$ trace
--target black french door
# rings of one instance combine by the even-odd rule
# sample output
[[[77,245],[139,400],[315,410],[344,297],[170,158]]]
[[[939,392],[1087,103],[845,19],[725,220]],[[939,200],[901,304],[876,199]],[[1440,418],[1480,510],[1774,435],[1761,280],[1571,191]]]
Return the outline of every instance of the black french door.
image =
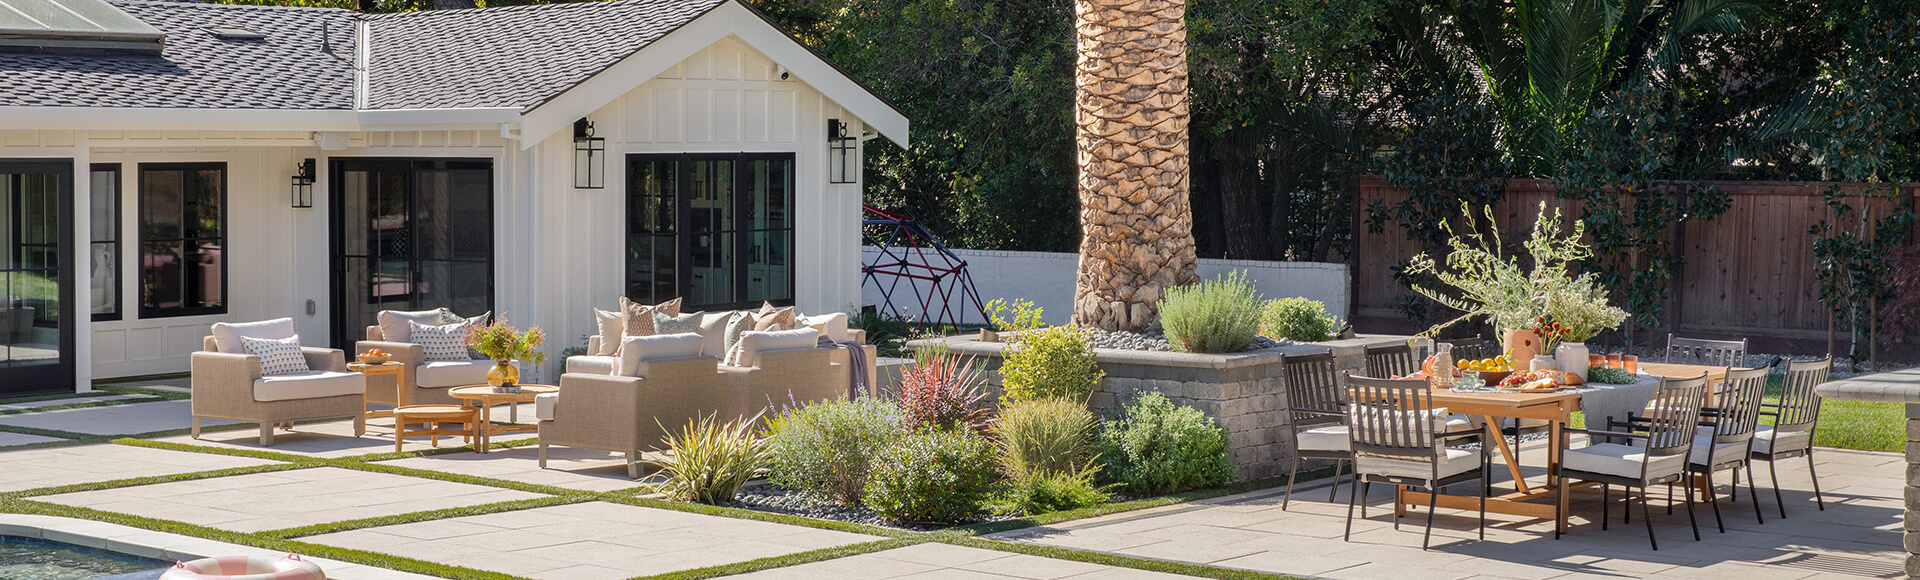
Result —
[[[683,297],[683,311],[749,308],[765,302],[791,306],[794,296],[793,252],[794,244],[794,158],[792,154],[741,153],[737,154],[636,154],[628,156],[627,251],[627,297],[648,304]]]
[[[72,220],[73,164],[68,160],[0,160],[0,293],[0,372],[0,393],[9,394],[74,390],[75,376],[73,322],[73,274],[74,261]]]
[[[336,159],[331,159],[333,279],[333,341],[336,348],[348,348],[364,336],[364,328],[375,324],[380,310],[420,310],[444,307],[466,317],[493,310],[493,183],[491,161],[432,159]]]

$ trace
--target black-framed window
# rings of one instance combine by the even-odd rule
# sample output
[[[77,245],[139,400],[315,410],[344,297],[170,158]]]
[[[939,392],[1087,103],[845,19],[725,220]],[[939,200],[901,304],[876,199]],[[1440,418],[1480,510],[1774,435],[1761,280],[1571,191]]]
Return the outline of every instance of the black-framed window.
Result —
[[[227,258],[225,248],[226,163],[155,163],[139,165],[141,272],[141,318],[223,314],[227,312],[226,289]]]
[[[495,310],[493,286],[494,242],[492,161],[477,159],[383,159],[329,158],[333,261],[333,319],[335,347],[349,348],[381,310],[419,310],[446,306],[458,315],[471,316]]]
[[[794,155],[788,154],[741,153],[737,154],[637,154],[628,156],[627,296],[634,300],[653,304],[680,296],[687,302],[682,308],[699,310],[753,307],[765,302],[790,306],[794,297],[793,259],[794,235],[793,205]]]
[[[90,227],[89,244],[91,283],[89,299],[93,321],[108,321],[121,319],[120,252],[119,238],[122,188],[120,164],[93,164],[91,168],[90,187]]]

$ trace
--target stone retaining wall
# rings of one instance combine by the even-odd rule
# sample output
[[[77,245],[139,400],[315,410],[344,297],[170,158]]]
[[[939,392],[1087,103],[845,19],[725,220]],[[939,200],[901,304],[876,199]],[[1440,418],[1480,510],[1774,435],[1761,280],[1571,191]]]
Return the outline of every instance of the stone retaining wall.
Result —
[[[1096,360],[1107,375],[1091,397],[1090,406],[1097,415],[1109,415],[1136,392],[1158,390],[1175,403],[1193,407],[1222,424],[1229,436],[1229,459],[1241,479],[1261,479],[1285,474],[1295,453],[1282,368],[1284,356],[1312,354],[1333,350],[1339,370],[1363,370],[1365,347],[1405,343],[1406,336],[1364,336],[1357,338],[1223,355],[1096,349]],[[910,342],[910,348],[939,342],[955,353],[979,356],[976,367],[983,369],[997,397],[1002,379],[998,371],[1005,342],[982,342],[973,337],[951,337]]]

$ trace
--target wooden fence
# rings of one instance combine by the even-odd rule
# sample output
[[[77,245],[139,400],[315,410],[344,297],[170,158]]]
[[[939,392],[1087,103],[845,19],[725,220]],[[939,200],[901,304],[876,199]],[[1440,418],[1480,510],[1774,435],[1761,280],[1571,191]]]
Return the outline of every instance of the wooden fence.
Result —
[[[1829,317],[1815,281],[1816,263],[1809,227],[1832,215],[1823,198],[1830,182],[1696,182],[1713,186],[1731,197],[1728,211],[1709,221],[1692,221],[1670,234],[1686,260],[1671,292],[1664,331],[1706,338],[1751,338],[1825,341]],[[1392,268],[1419,253],[1419,243],[1391,223],[1380,234],[1367,231],[1363,209],[1376,200],[1389,206],[1405,198],[1404,192],[1375,177],[1361,179],[1353,232],[1352,285],[1355,325],[1360,331],[1401,332],[1421,330],[1402,315],[1399,304],[1410,291],[1393,279]],[[1506,199],[1493,209],[1504,240],[1515,246],[1526,237],[1541,202],[1560,209],[1569,221],[1579,217],[1581,204],[1557,198],[1550,182],[1538,178],[1509,181]],[[1859,228],[1867,207],[1877,219],[1896,208],[1882,195],[1870,202],[1852,199],[1856,211],[1842,227]],[[1900,202],[1912,207],[1920,187],[1902,184]]]

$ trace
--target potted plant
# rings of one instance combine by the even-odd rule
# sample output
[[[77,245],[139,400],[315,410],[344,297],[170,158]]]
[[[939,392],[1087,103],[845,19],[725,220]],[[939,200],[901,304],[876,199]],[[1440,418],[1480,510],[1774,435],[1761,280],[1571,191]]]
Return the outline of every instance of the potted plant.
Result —
[[[511,363],[517,359],[532,365],[541,364],[545,359],[545,354],[538,350],[544,343],[545,338],[542,330],[536,326],[522,332],[507,323],[505,317],[496,317],[492,323],[470,329],[467,338],[468,345],[497,363],[488,373],[489,385],[513,391],[519,383],[519,371]]]
[[[1466,233],[1457,235],[1447,223],[1440,224],[1451,236],[1444,266],[1423,252],[1414,257],[1406,272],[1410,276],[1426,272],[1458,291],[1454,296],[1416,285],[1414,291],[1465,314],[1431,328],[1424,335],[1431,336],[1448,326],[1471,318],[1485,316],[1503,332],[1503,345],[1515,363],[1541,355],[1559,358],[1552,347],[1564,341],[1572,341],[1584,351],[1584,340],[1623,321],[1627,313],[1608,304],[1606,292],[1587,274],[1572,276],[1571,266],[1590,255],[1590,249],[1579,240],[1584,234],[1584,223],[1574,220],[1571,230],[1563,233],[1559,210],[1549,214],[1543,201],[1530,238],[1524,244],[1534,266],[1523,270],[1517,257],[1506,255],[1497,231],[1480,232],[1476,220],[1469,219]],[[1559,366],[1585,370],[1585,352],[1580,352],[1581,364]],[[1494,224],[1491,206],[1483,210],[1487,223]],[[1463,204],[1463,214],[1473,216],[1469,207]]]

